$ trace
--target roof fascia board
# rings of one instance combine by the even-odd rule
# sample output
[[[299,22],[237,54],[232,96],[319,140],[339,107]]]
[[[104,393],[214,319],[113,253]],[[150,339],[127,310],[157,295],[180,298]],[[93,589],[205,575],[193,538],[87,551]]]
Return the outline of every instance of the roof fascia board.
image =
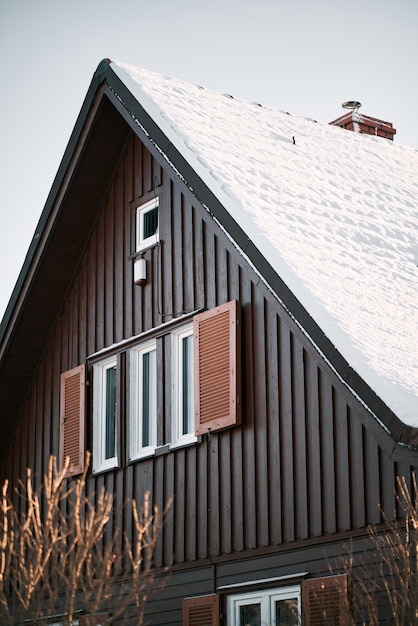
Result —
[[[0,362],[4,355],[20,312],[33,276],[36,272],[38,263],[42,255],[42,251],[59,210],[60,204],[76,167],[77,161],[85,143],[90,127],[98,108],[104,92],[105,71],[108,62],[102,61],[95,72],[57,172],[40,218],[13,291],[0,325]]]
[[[252,263],[259,274],[309,338],[320,353],[336,372],[345,385],[354,391],[358,397],[375,417],[382,422],[396,444],[418,447],[418,429],[407,428],[393,412],[353,369],[348,363],[261,253],[211,190],[204,182],[112,69],[109,65],[106,80],[109,90],[107,94],[129,125],[142,141],[148,140],[172,167],[203,206],[209,210],[236,245]]]

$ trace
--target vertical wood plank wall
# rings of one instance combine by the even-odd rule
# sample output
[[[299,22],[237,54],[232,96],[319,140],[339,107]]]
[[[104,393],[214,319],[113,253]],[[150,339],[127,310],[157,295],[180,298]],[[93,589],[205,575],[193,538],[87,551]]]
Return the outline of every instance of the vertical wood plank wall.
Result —
[[[122,507],[126,499],[135,498],[141,502],[146,489],[160,508],[174,495],[157,552],[157,565],[179,563],[362,527],[368,523],[380,521],[379,503],[390,518],[395,506],[395,484],[397,475],[405,475],[409,482],[412,468],[390,460],[365,424],[365,410],[341,390],[341,386],[304,337],[245,262],[187,190],[168,174],[133,135],[119,164],[56,324],[51,334],[20,418],[3,472],[15,483],[30,465],[39,477],[46,471],[49,455],[59,453],[59,373],[82,363],[94,352],[154,327],[188,311],[212,307],[235,298],[241,301],[243,322],[243,424],[191,446],[175,450],[90,478],[89,490],[98,490],[104,485],[116,494],[115,521],[129,534],[133,523]],[[133,285],[132,251],[134,207],[158,193],[160,199],[160,245],[145,252],[149,281],[144,288]],[[169,380],[162,379],[160,386],[159,414],[163,443],[169,441],[171,401]],[[169,338],[162,338],[162,365],[168,373],[172,365]],[[90,415],[88,418],[88,441],[91,448]]]

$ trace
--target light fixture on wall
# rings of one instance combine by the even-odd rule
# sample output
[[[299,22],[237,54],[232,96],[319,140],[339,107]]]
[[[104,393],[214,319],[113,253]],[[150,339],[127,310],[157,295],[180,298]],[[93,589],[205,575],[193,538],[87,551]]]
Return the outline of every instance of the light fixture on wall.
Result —
[[[143,258],[137,258],[134,262],[134,281],[135,285],[142,286],[146,285],[146,260]]]

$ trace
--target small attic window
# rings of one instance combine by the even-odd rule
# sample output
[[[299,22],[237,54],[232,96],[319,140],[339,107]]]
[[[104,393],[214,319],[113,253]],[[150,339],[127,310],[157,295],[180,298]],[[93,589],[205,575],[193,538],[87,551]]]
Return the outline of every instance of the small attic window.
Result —
[[[159,239],[159,218],[158,220],[159,201],[158,197],[137,208],[136,211],[136,250],[137,252],[142,250],[157,243]]]

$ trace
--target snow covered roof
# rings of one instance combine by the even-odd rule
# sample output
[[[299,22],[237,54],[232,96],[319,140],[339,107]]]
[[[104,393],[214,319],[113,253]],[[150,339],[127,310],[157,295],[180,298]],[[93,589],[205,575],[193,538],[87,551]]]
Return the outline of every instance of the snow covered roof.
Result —
[[[258,248],[349,364],[405,424],[418,427],[418,152],[385,139],[358,134],[243,101],[168,77],[112,61],[112,69]]]

